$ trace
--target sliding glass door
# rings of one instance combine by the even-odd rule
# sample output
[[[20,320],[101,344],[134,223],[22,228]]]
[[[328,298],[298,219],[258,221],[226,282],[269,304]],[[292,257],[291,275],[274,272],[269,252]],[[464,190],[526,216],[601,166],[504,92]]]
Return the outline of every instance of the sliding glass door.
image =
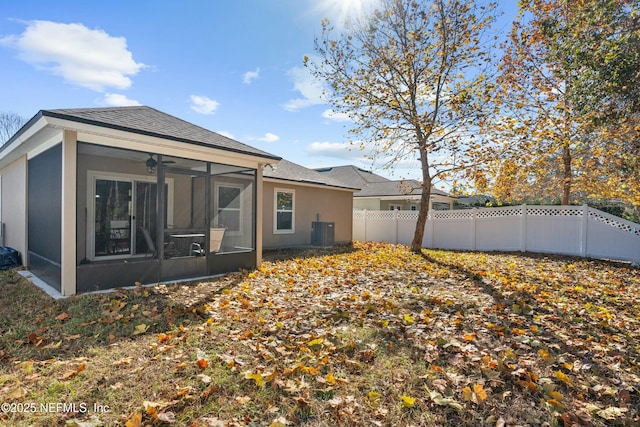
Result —
[[[132,239],[131,228],[132,206],[131,202],[132,196],[132,182],[114,179],[95,179],[95,240],[94,253],[96,257],[111,256],[123,256],[132,254]]]
[[[90,232],[93,238],[91,259],[113,259],[140,256],[152,257],[158,253],[156,233],[157,229],[157,182],[149,181],[146,177],[126,176],[95,176],[92,181],[93,189],[91,197],[93,198],[93,228]],[[169,204],[165,204],[164,218],[165,224],[173,219],[173,214],[168,208]],[[171,182],[165,185],[165,192],[168,196],[169,200],[173,199]]]

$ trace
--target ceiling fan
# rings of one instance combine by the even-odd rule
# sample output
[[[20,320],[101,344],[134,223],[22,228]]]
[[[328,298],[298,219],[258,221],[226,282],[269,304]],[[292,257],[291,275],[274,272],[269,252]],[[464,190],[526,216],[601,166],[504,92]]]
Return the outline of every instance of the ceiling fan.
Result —
[[[155,169],[158,163],[153,154],[149,154],[150,158],[146,160],[145,164],[147,168],[147,172],[151,174],[155,173]],[[175,163],[175,161],[168,160],[170,161],[162,161],[163,164],[168,164]]]

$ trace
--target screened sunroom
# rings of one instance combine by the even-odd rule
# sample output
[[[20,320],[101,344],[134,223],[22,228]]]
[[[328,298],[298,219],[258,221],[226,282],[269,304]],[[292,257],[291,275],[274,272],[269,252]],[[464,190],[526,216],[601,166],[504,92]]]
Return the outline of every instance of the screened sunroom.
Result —
[[[261,260],[261,210],[262,168],[280,158],[148,107],[116,107],[64,110],[42,110],[0,149],[0,210],[8,244],[18,248],[30,272],[62,295],[126,286],[178,280],[189,280],[258,266]]]
[[[157,154],[78,143],[78,254],[78,291],[112,287],[135,282],[146,283],[192,277],[203,277],[232,269],[247,268],[255,266],[256,236],[256,170],[248,168]],[[118,263],[118,269],[112,269],[114,263]],[[130,270],[125,276],[123,269]]]

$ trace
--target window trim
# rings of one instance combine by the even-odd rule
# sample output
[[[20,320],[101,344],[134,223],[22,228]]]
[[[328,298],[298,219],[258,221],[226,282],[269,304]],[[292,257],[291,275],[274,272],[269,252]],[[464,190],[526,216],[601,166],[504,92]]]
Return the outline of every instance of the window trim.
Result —
[[[273,230],[273,234],[295,234],[295,189],[275,188],[274,191],[274,205]],[[292,206],[291,210],[280,210],[277,203],[278,199],[278,193],[288,193],[292,194]],[[291,229],[278,229],[278,212],[291,212],[292,216]]]
[[[239,218],[239,230],[235,231],[227,230],[226,233],[230,236],[240,236],[244,235],[243,230],[243,211],[244,213],[243,193],[245,186],[241,184],[222,182],[216,182],[215,185],[215,198],[214,202],[215,208],[215,218],[218,219],[218,214],[220,209],[232,211],[237,211]],[[239,200],[240,206],[238,209],[234,208],[220,208],[219,203],[219,198],[220,194],[219,189],[220,187],[235,188],[240,190],[240,195]],[[215,226],[218,227],[218,223],[216,220]]]

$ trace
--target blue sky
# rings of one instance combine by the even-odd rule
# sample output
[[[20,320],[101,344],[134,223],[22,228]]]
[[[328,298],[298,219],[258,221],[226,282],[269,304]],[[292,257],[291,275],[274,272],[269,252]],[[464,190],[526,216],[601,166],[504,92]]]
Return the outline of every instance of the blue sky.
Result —
[[[374,170],[380,165],[370,163],[358,149],[348,150],[350,137],[341,118],[331,114],[331,107],[321,101],[321,84],[312,79],[302,65],[304,55],[313,55],[313,38],[320,34],[320,20],[325,16],[336,22],[367,7],[373,0],[112,0],[103,2],[82,0],[51,1],[23,0],[2,3],[0,15],[0,112],[14,112],[28,119],[42,109],[135,105],[147,105],[308,167],[321,167],[352,164]],[[419,178],[419,170],[409,167],[395,169],[393,178]],[[515,1],[509,1],[500,25],[504,27],[515,16]],[[375,170],[383,175],[389,176],[389,171]]]

